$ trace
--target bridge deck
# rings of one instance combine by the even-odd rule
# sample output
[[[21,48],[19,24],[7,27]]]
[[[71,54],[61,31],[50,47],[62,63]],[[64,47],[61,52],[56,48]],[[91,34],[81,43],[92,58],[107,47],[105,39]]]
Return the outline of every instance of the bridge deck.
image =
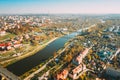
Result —
[[[9,80],[20,80],[18,77],[6,69],[1,66],[0,67],[0,74]]]

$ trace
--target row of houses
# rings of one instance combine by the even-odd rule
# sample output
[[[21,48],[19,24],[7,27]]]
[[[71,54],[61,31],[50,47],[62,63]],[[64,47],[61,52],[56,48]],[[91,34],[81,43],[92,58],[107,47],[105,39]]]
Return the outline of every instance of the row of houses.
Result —
[[[120,26],[113,26],[111,27],[110,27],[104,30],[105,31],[116,32],[120,32]]]
[[[55,76],[54,80],[65,80],[68,76],[73,79],[73,80],[77,78],[82,71],[86,69],[86,66],[82,63],[83,57],[84,59],[87,54],[90,48],[86,48],[83,52],[79,53],[79,55],[73,59],[72,63],[76,65],[76,67],[70,70],[66,69],[63,70]]]
[[[24,45],[19,41],[14,41],[13,43],[11,42],[4,43],[0,43],[0,51],[10,50],[14,48],[18,48]]]
[[[82,64],[80,64],[76,67],[70,71],[69,76],[69,77],[73,79],[77,79],[78,78],[80,73],[87,68],[86,67],[85,65],[81,63]]]
[[[34,34],[33,35],[27,34],[22,34],[24,35],[14,37],[13,39],[10,39],[3,42],[0,42],[0,51],[9,50],[13,49],[11,48],[14,47],[12,48],[17,48],[23,45],[23,42],[26,40],[33,40],[41,42],[41,40],[44,38],[42,36],[45,34],[40,34],[42,35],[38,34],[39,35]],[[9,47],[8,45],[9,43]]]
[[[20,28],[21,24],[24,25],[24,24],[28,24],[32,26],[45,26],[49,24],[53,23],[53,22],[50,18],[46,17],[47,18],[43,17],[39,17],[35,16],[37,17],[29,16],[3,16],[5,17],[0,17],[0,28],[5,30],[13,28],[17,28],[15,27]]]
[[[89,50],[89,48],[87,48],[82,52],[74,59],[73,58],[73,63],[75,63],[76,65],[80,65],[78,64],[82,63],[83,58],[86,56]]]
[[[0,49],[1,51],[4,50],[10,50],[11,48],[11,43],[1,43],[0,45]]]
[[[10,50],[14,48],[18,48],[23,46],[22,41],[23,41],[23,37],[21,36],[17,37],[19,36],[15,37],[14,39],[7,40],[9,41],[1,42],[0,45],[0,51]]]
[[[67,77],[69,73],[70,72],[66,69],[63,70],[63,71],[59,73],[55,76],[54,80],[65,80]]]

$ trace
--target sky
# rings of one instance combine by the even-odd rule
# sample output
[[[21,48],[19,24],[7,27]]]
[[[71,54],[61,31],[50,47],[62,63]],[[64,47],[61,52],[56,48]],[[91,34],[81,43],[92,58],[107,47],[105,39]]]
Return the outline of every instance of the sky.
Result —
[[[65,13],[82,14],[111,14],[109,13],[115,14],[119,14],[120,12],[120,0],[0,0],[0,14],[28,14],[32,13],[33,14],[46,13],[50,14],[53,13],[57,14],[55,13]]]

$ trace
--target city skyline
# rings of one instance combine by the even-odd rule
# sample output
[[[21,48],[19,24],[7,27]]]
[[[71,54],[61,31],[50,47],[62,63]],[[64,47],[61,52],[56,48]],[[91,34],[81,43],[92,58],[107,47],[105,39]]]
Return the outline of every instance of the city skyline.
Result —
[[[115,14],[119,14],[120,12],[120,7],[119,5],[120,1],[118,0],[0,0],[0,14],[26,14],[30,13],[34,14],[45,13],[51,14],[53,13],[57,14],[58,13],[66,13],[81,14],[79,13],[84,14],[111,14],[109,13]]]

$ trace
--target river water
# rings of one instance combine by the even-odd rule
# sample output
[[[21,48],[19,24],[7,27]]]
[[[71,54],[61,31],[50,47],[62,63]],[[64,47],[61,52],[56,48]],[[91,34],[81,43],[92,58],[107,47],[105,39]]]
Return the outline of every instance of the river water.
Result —
[[[48,45],[43,49],[37,52],[36,54],[21,60],[6,67],[7,69],[16,75],[19,76],[23,74],[31,69],[36,66],[48,59],[49,57],[53,56],[53,54],[54,52],[59,50],[60,48],[64,47],[64,44],[70,39],[76,36],[77,34],[77,32],[73,32],[75,33],[72,33],[68,35],[62,36],[64,37],[59,38]]]

